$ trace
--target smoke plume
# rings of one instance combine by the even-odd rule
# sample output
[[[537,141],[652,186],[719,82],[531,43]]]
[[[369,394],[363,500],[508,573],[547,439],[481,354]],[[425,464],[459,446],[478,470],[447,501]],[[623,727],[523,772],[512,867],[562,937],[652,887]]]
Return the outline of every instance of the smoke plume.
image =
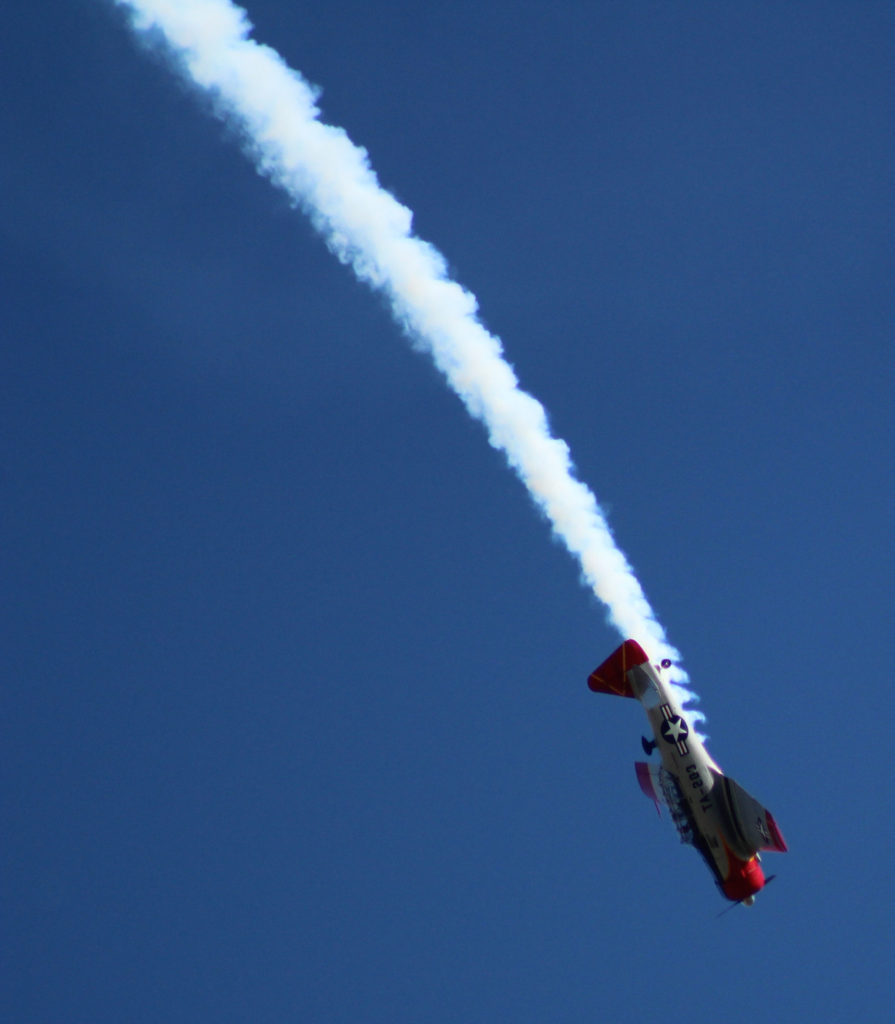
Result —
[[[434,247],[412,234],[412,213],[379,185],[364,149],[353,144],[342,129],[320,122],[315,90],[272,49],[249,38],[251,27],[245,12],[226,0],[114,0],[130,11],[135,29],[164,43],[189,80],[210,95],[219,116],[238,129],[258,170],[305,210],[333,253],[363,281],[387,297],[395,318],[416,344],[428,352],[470,413],[485,425],[491,444],[502,451],[551,525],[554,532],[580,564],[583,581],[607,607],[609,621],[623,637],[636,637],[653,659],[680,659],[652,610],[629,563],[618,547],[592,492],[576,478],[567,444],[551,434],[542,404],[520,388],[513,370],[503,357],[501,342],[478,322],[476,297],[449,278],[444,258]],[[680,699],[692,700],[683,671],[676,669]]]

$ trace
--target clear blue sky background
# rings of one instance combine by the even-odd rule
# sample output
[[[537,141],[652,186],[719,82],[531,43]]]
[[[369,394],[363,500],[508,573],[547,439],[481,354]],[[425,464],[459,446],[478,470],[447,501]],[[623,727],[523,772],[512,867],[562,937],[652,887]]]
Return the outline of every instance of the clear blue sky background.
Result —
[[[104,2],[50,0],[5,10],[0,73],[2,594],[2,1018],[14,1022],[417,1022],[422,1021],[891,1020],[892,941],[892,613],[895,15],[891,3],[472,3],[253,2],[256,33],[323,89],[323,113],[368,149],[382,182],[415,211],[417,231],[445,253],[594,488],[703,699],[714,756],[773,810],[792,851],[764,862],[779,877],[752,909],[714,916],[724,906],[704,866],[639,794],[632,769],[645,721],[638,706],[589,694],[585,677],[619,642],[515,479],[424,358],[410,349],[381,303],[328,254],[303,217],[254,172],[225,128],[128,34],[123,17]]]

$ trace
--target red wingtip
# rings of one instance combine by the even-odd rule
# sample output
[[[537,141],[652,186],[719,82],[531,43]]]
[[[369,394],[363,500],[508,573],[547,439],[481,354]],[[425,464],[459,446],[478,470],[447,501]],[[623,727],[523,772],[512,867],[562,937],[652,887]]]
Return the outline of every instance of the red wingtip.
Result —
[[[770,813],[766,811],[766,818],[774,850],[781,852],[788,852],[788,847],[776,822]]]

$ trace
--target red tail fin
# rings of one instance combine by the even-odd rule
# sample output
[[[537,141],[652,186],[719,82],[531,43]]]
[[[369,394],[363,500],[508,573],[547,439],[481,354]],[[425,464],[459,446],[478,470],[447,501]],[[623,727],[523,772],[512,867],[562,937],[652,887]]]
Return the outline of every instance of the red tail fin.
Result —
[[[592,691],[633,698],[635,697],[626,674],[632,667],[648,662],[647,655],[636,641],[628,639],[588,677],[588,685]]]

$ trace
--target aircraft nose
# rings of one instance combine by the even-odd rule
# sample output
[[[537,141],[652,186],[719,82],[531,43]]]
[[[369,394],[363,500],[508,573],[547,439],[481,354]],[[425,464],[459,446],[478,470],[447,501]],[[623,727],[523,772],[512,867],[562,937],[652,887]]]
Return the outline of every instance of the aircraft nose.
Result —
[[[756,856],[747,861],[738,863],[731,872],[723,887],[724,894],[733,901],[745,901],[753,897],[765,884],[765,876]]]

